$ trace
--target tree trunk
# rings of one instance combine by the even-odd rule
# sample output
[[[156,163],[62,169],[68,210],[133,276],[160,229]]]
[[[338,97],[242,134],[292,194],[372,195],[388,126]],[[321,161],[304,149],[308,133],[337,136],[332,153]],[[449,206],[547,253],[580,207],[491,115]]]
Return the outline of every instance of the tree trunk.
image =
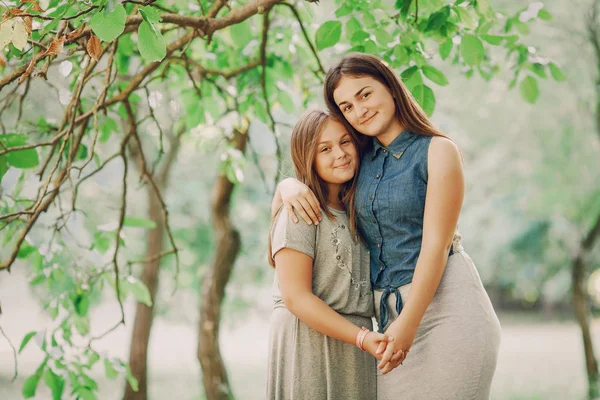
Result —
[[[230,276],[241,245],[240,234],[231,223],[229,213],[234,184],[222,173],[218,177],[212,193],[212,216],[216,242],[216,252],[212,267],[205,277],[203,282],[200,315],[198,346],[198,358],[201,365],[206,396],[208,400],[227,400],[233,397],[226,370],[220,353],[218,340],[220,321],[220,310],[226,286]],[[238,150],[245,152],[247,140],[247,130],[243,132],[235,130],[231,142]]]
[[[157,259],[145,264],[140,280],[147,286],[152,300],[152,306],[148,306],[138,301],[131,341],[129,361],[132,374],[138,381],[138,392],[134,391],[126,380],[124,400],[147,400],[147,361],[148,347],[153,320],[153,312],[159,280],[159,271],[162,258]],[[156,227],[149,232],[147,237],[146,260],[151,258],[164,250],[164,240],[166,229],[160,201],[151,184],[147,182],[146,186],[148,201],[148,218],[156,223]],[[168,175],[179,149],[179,138],[175,137],[171,142],[171,146],[167,154],[163,168],[154,180],[163,196],[167,187]],[[139,172],[144,170],[143,160],[139,158],[139,153],[133,145],[129,150],[135,159]]]
[[[573,306],[576,317],[581,329],[585,355],[586,367],[588,379],[588,397],[591,399],[597,398],[600,394],[598,364],[595,356],[590,328],[589,314],[590,316],[588,296],[585,289],[586,275],[585,271],[587,257],[600,233],[600,215],[598,215],[594,225],[582,242],[578,253],[573,261],[572,268],[572,276]]]
[[[598,364],[594,352],[589,320],[589,302],[585,287],[587,257],[593,248],[596,240],[600,235],[600,215],[598,215],[594,224],[582,242],[579,250],[572,264],[573,307],[582,332],[588,381],[588,398],[593,399],[600,397],[599,375]],[[586,21],[589,37],[595,56],[597,74],[596,79],[596,96],[595,119],[597,133],[600,138],[600,33],[598,29],[598,22],[599,0],[594,0],[591,6],[590,12]]]

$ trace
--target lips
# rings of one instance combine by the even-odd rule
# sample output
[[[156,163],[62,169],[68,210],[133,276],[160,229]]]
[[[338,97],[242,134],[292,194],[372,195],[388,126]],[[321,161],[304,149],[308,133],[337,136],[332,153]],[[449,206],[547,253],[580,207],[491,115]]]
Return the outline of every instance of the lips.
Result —
[[[361,122],[360,121],[360,125],[365,125],[369,123],[377,114],[378,113],[375,113],[367,119]]]
[[[347,169],[349,166],[350,165],[350,161],[349,161],[345,163],[334,168],[344,169]]]

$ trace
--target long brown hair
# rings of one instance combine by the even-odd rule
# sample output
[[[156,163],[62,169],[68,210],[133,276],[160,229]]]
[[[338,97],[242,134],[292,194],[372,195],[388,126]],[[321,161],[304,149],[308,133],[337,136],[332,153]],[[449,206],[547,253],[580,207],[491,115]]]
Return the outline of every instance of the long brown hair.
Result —
[[[317,199],[327,217],[335,220],[335,215],[329,210],[328,205],[329,188],[327,182],[323,181],[317,173],[314,162],[317,154],[318,140],[327,122],[332,121],[341,122],[336,116],[322,110],[312,110],[304,113],[295,125],[292,131],[290,148],[292,160],[295,169],[296,179],[308,186]],[[343,184],[340,191],[340,200],[344,203],[350,222],[350,229],[356,235],[356,216],[354,200],[358,170],[358,162],[357,164],[355,174],[351,180]],[[272,218],[268,244],[268,253],[269,264],[274,267],[275,265],[272,255],[272,242],[271,235],[274,221],[280,210]],[[349,131],[350,137],[360,156],[360,148],[354,131]]]
[[[403,127],[417,134],[432,136],[448,137],[435,127],[429,120],[426,114],[394,71],[382,60],[374,55],[362,53],[348,53],[338,63],[328,71],[325,81],[324,90],[325,101],[330,112],[342,120],[347,128],[354,130],[348,122],[334,99],[333,93],[343,76],[359,77],[364,76],[369,76],[375,79],[388,88],[394,99],[396,116]],[[357,132],[362,146],[367,143],[368,137]]]

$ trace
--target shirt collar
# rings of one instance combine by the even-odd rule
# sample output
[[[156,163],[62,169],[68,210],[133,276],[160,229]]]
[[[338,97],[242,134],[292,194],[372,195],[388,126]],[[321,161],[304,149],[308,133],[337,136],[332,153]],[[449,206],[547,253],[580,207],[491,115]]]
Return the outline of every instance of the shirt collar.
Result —
[[[405,129],[386,147],[382,145],[376,137],[372,138],[373,143],[372,160],[376,157],[380,149],[385,149],[394,154],[400,154],[405,151],[408,145],[418,136],[406,129]]]

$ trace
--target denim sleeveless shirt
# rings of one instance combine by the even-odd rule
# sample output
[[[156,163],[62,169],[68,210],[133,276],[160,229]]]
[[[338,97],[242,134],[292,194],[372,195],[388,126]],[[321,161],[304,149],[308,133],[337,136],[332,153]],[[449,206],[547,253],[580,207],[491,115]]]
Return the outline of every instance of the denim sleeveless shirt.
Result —
[[[428,177],[428,150],[432,137],[413,133],[406,129],[385,148],[375,137],[362,155],[356,193],[357,225],[370,253],[370,274],[373,290],[383,290],[380,305],[380,331],[388,321],[387,303],[388,296],[399,287],[412,281],[422,242],[424,209]],[[402,307],[401,296],[396,296],[396,311],[400,314]]]

